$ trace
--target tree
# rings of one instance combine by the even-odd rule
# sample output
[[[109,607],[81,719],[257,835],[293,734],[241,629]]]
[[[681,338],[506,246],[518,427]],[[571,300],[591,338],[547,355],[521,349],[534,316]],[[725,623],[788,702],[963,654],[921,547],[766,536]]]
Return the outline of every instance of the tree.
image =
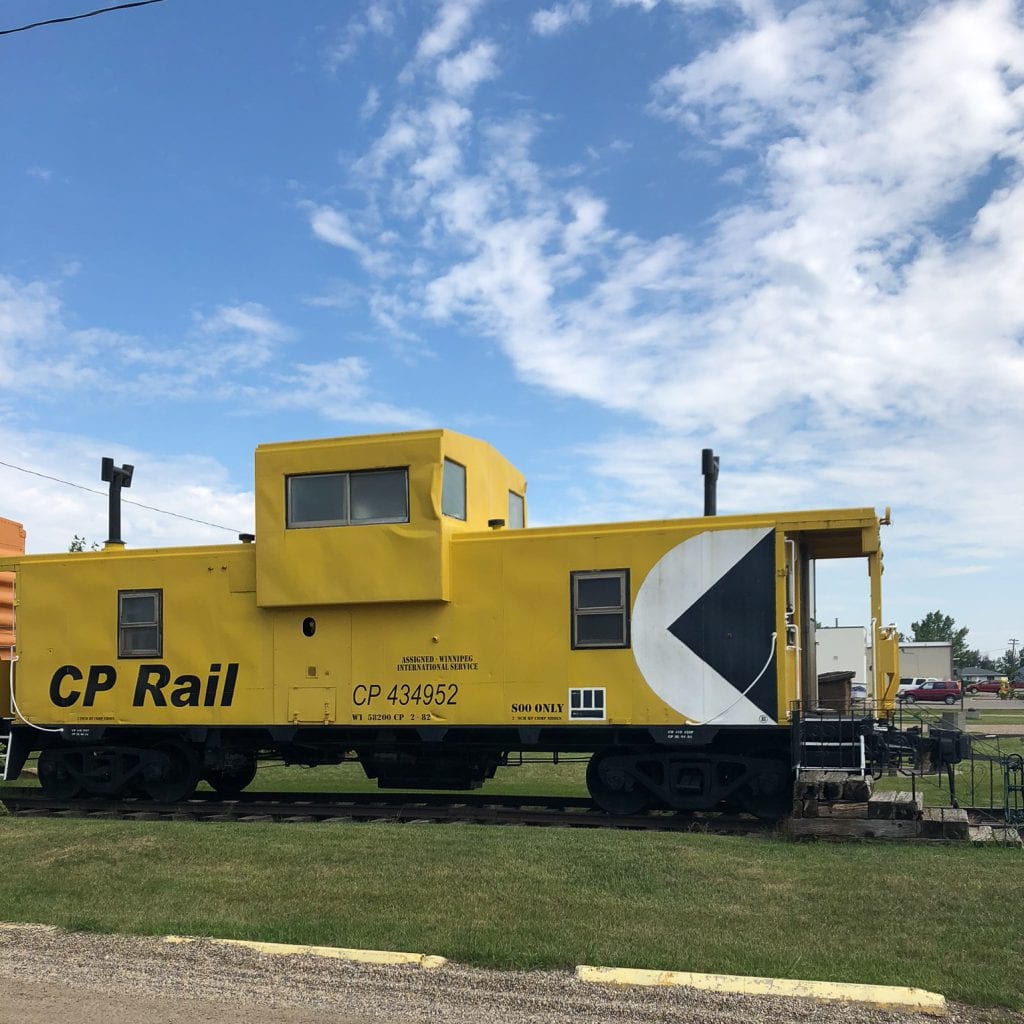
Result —
[[[968,627],[958,627],[952,616],[944,615],[939,609],[925,615],[923,619],[912,623],[913,640],[917,642],[947,642],[952,644],[953,662],[958,667],[964,667],[973,664],[968,660],[974,652],[968,650],[966,640],[969,631]]]
[[[996,663],[996,669],[1010,680],[1014,679],[1020,671],[1022,666],[1022,660],[1021,653],[1017,652],[1014,648],[1008,648],[1003,655]]]
[[[89,550],[99,550],[99,543],[93,542],[87,550],[87,542],[86,537],[75,534],[68,548],[68,552],[82,552]]]
[[[988,655],[984,654],[978,649],[972,649],[964,651],[964,656],[963,665],[970,667],[977,667],[986,670],[994,671],[997,670],[997,665]]]

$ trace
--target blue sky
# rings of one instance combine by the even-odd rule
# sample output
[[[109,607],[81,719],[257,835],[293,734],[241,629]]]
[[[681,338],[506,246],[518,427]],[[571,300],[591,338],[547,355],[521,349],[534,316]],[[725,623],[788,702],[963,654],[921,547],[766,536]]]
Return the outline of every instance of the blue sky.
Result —
[[[531,523],[592,522],[701,513],[700,449],[713,446],[722,459],[719,512],[891,504],[895,524],[885,532],[887,616],[903,628],[937,607],[971,628],[969,643],[998,656],[1021,631],[1024,370],[1024,10],[1011,0],[901,3],[666,0],[379,0],[333,3],[322,0],[169,0],[146,7],[0,37],[0,461],[97,488],[101,455],[137,465],[130,499],[241,531],[252,528],[252,450],[260,442],[444,425],[491,441],[528,475]],[[0,515],[26,523],[31,551],[64,549],[74,533],[104,539],[105,498],[0,466]],[[128,506],[123,529],[132,546],[231,540],[226,531]],[[4,0],[0,29],[86,11],[78,0]],[[817,610],[822,621],[863,622],[841,571]]]

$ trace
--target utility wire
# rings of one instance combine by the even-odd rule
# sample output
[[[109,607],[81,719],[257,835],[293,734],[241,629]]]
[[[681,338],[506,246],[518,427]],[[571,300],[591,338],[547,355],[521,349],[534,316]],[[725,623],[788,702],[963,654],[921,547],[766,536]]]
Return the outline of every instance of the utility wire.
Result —
[[[0,35],[7,35],[17,33],[44,26],[71,22],[111,12],[150,5],[156,3],[163,2],[163,0],[135,0],[135,2],[124,3],[75,15],[41,21],[10,29],[0,30]]]
[[[56,482],[102,496],[106,496],[106,492],[70,481],[2,461],[0,461],[1,466]],[[147,510],[234,533],[241,532],[234,529],[181,514],[122,498],[123,502]],[[146,0],[146,2],[154,2],[154,0]]]

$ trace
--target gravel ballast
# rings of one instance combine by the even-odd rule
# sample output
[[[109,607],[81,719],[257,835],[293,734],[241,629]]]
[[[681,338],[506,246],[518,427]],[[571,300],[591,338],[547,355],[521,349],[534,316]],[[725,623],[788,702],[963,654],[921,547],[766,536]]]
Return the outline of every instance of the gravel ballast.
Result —
[[[934,1017],[882,1011],[859,1005],[823,1004],[807,1000],[743,997],[676,988],[614,988],[580,982],[569,971],[505,972],[449,964],[429,971],[416,966],[377,966],[306,955],[270,956],[248,949],[202,941],[178,944],[151,938],[69,932],[49,926],[0,926],[0,1019],[36,1024],[61,1020],[69,1024],[128,1024],[186,1020],[222,1024],[362,1024],[375,1021],[393,1024],[487,1024],[512,1020],[524,1024],[606,1024],[611,1021],[674,1024],[705,1021],[727,1024],[777,1024],[781,1021],[847,1022],[857,1024],[936,1021]],[[951,1005],[947,1019],[955,1024],[1024,1023],[1023,1015]]]

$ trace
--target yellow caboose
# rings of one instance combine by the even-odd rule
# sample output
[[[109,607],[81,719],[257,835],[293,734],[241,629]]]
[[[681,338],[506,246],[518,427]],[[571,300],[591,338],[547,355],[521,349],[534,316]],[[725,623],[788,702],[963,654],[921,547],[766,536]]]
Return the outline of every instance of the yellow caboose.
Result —
[[[112,793],[141,788],[157,799],[182,799],[204,778],[221,793],[237,792],[251,781],[260,758],[315,765],[355,758],[382,787],[471,789],[519,752],[591,754],[587,783],[599,806],[629,812],[654,804],[682,809],[735,806],[767,813],[787,804],[792,766],[791,707],[819,704],[814,660],[813,565],[819,559],[858,558],[866,561],[874,650],[871,698],[884,708],[898,678],[895,634],[882,627],[879,519],[872,509],[722,516],[599,525],[527,528],[526,481],[489,445],[449,430],[434,430],[259,446],[256,452],[256,533],[232,545],[130,551],[115,540],[103,551],[0,558],[0,569],[16,573],[17,642],[10,692],[6,778],[15,778],[31,752],[39,751],[40,782],[51,794]]]

